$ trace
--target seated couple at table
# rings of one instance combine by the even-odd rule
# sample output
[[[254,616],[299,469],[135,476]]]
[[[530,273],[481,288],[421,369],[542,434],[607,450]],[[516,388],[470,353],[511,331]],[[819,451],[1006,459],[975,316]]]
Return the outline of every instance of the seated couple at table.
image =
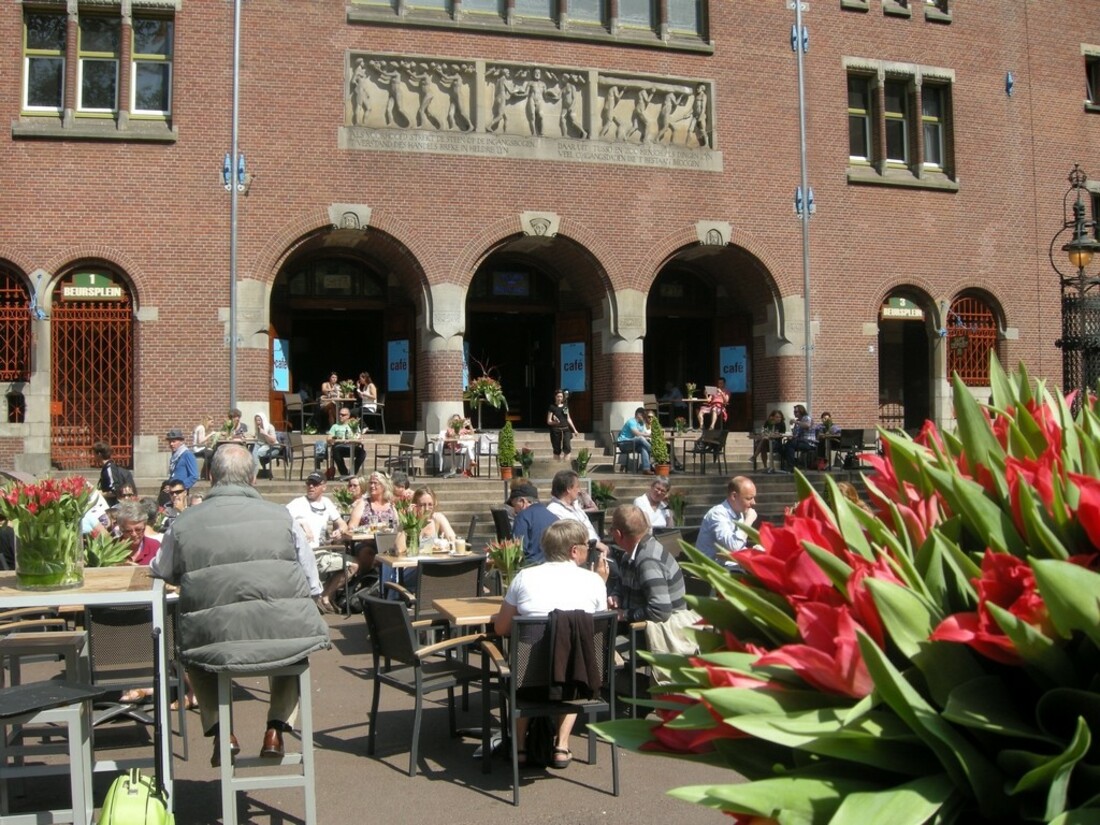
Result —
[[[832,421],[831,414],[827,412],[822,413],[820,424],[814,424],[805,407],[800,404],[794,407],[794,417],[791,422],[791,435],[784,446],[785,469],[789,471],[796,465],[798,454],[812,452],[824,462],[826,454],[826,442],[829,437],[839,436],[842,428]]]
[[[441,473],[445,472],[445,460],[450,455],[452,463],[446,473],[449,477],[460,472],[467,477],[472,476],[477,466],[477,447],[476,432],[470,420],[455,413],[449,418],[446,427],[439,434],[439,468]]]

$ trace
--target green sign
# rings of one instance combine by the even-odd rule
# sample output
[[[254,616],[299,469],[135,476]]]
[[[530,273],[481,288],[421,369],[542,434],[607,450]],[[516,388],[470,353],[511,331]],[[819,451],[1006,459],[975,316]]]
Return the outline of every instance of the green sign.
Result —
[[[102,273],[86,272],[74,274],[68,283],[62,284],[62,299],[69,301],[122,301],[125,297],[125,292],[123,286],[117,284],[108,276]]]
[[[899,320],[921,320],[925,317],[923,310],[911,300],[900,297],[889,297],[881,309],[881,319],[886,320],[890,319]]]

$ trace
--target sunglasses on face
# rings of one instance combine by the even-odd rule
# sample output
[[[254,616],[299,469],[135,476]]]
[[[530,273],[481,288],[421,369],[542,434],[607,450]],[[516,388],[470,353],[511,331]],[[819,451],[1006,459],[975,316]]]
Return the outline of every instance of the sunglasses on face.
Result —
[[[184,489],[174,489],[169,491],[171,495],[176,496],[180,495],[184,495],[187,491]]]

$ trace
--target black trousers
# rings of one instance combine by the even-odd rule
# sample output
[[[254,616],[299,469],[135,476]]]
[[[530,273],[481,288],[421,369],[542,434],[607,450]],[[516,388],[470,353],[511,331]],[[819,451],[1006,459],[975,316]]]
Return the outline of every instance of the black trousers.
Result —
[[[553,452],[556,457],[562,454],[567,454],[571,453],[571,440],[572,432],[567,428],[552,428],[550,431],[550,436]]]

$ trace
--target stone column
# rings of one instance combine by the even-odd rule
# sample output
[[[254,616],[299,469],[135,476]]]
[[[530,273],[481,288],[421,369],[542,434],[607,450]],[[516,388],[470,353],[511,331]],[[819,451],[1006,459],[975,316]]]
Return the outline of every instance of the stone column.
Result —
[[[462,362],[465,324],[465,306],[466,290],[454,284],[443,283],[430,286],[426,294],[418,350],[419,354],[416,373],[417,393],[421,406],[417,421],[430,436],[441,431],[452,414],[463,414]]]
[[[646,295],[638,290],[625,289],[616,291],[611,297],[612,303],[602,319],[596,320],[594,331],[599,348],[596,359],[597,367],[596,381],[601,385],[597,396],[607,399],[602,406],[602,419],[594,410],[594,423],[598,423],[600,434],[618,431],[642,401]]]

